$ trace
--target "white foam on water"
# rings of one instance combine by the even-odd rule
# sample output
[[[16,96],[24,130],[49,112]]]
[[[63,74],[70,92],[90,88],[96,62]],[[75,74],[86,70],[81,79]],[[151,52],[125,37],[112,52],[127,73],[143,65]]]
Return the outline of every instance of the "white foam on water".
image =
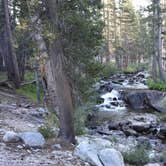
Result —
[[[120,98],[120,93],[116,90],[113,89],[111,92],[106,93],[100,97],[104,99],[104,102],[102,104],[95,106],[100,109],[98,110],[100,111],[119,111],[126,110],[126,107],[124,106],[124,102],[118,98]],[[110,103],[113,102],[117,102],[118,104],[118,106],[116,106]]]

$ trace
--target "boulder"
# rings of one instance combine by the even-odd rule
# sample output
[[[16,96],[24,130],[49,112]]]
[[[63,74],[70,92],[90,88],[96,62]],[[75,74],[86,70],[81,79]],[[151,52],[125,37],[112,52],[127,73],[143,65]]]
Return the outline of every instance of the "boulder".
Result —
[[[118,130],[120,128],[119,123],[112,122],[108,125],[108,129],[111,130]]]
[[[141,136],[137,138],[137,140],[139,144],[151,146],[150,140],[151,141],[148,137],[142,136]]]
[[[78,156],[78,157],[87,162],[91,163],[92,165],[99,166],[103,166],[99,158],[98,157],[99,152],[104,149],[107,148],[111,147],[112,145],[110,141],[99,138],[94,138],[86,139],[85,137],[84,141],[81,141],[77,147],[76,147],[74,151],[74,155]]]
[[[123,130],[124,134],[128,137],[129,136],[136,136],[136,137],[140,135],[134,130],[129,128],[123,128]]]
[[[44,146],[45,142],[45,140],[42,134],[38,132],[22,132],[24,133],[19,133],[19,136],[25,145],[25,146],[35,148],[42,148]]]
[[[131,122],[128,120],[121,120],[123,121],[119,122],[119,125],[122,129],[122,127],[131,125]]]
[[[148,100],[147,105],[148,105],[152,108],[159,112],[166,112],[166,93],[159,91],[152,91],[151,93],[147,93],[147,102]]]
[[[147,132],[150,128],[151,127],[150,123],[146,122],[134,122],[132,125],[132,127],[135,131],[140,132]]]
[[[166,97],[165,97],[161,99],[156,102],[152,102],[151,105],[154,109],[160,112],[165,113],[166,113]]]
[[[16,143],[20,141],[20,139],[17,133],[16,133],[12,131],[8,131],[8,133],[7,131],[3,137],[3,141],[7,143]]]
[[[103,149],[105,150],[101,150],[99,154],[100,161],[101,161],[104,166],[125,166],[124,163],[123,157],[120,152],[114,149]]]
[[[97,151],[98,150],[94,149],[85,142],[82,143],[76,147],[75,152],[74,150],[74,155],[78,156],[78,157],[86,162],[88,162],[92,164],[92,165],[101,166],[102,166],[102,165],[97,155]]]
[[[150,109],[148,108],[154,109],[160,112],[162,112],[166,110],[165,102],[163,101],[166,101],[166,93],[160,91],[152,90],[126,90],[121,93],[122,95],[123,100],[126,102],[131,109],[135,110]]]
[[[146,94],[145,92],[140,93],[140,91],[132,90],[134,91],[125,91],[122,93],[124,101],[125,101],[130,108],[136,110],[140,110],[145,108],[145,104]]]

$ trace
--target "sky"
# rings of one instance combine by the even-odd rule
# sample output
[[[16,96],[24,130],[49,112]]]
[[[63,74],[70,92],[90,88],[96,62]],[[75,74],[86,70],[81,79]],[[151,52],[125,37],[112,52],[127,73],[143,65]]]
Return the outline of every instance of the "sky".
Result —
[[[142,5],[142,7],[146,7],[148,4],[149,6],[150,0],[132,0],[133,4],[136,9],[139,9]]]

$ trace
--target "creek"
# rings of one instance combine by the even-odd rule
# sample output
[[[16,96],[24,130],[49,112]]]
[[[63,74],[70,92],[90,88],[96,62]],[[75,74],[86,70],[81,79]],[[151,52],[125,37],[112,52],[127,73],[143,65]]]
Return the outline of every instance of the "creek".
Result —
[[[140,72],[136,74],[116,74],[112,76],[107,80],[106,81],[102,80],[94,86],[100,93],[101,94],[100,97],[99,102],[96,106],[96,109],[94,110],[97,110],[96,114],[99,121],[114,120],[120,119],[126,116],[132,112],[132,111],[128,106],[123,99],[122,93],[127,90],[131,91],[134,90],[146,90],[148,89],[148,85],[147,87],[146,82],[149,76],[148,72],[144,71],[145,72]]]
[[[88,130],[88,135],[94,137],[105,139],[114,142],[113,145],[114,148],[123,153],[130,150],[134,149],[135,145],[144,144],[148,144],[151,148],[149,151],[150,162],[166,163],[166,156],[162,157],[166,152],[166,122],[160,121],[160,117],[166,113],[160,112],[159,114],[160,109],[162,110],[159,103],[166,95],[164,92],[150,90],[146,84],[147,80],[149,76],[148,72],[144,71],[134,74],[117,74],[112,76],[106,80],[102,80],[94,86],[99,92],[100,96],[93,112],[89,115]],[[92,141],[92,138],[88,139]]]

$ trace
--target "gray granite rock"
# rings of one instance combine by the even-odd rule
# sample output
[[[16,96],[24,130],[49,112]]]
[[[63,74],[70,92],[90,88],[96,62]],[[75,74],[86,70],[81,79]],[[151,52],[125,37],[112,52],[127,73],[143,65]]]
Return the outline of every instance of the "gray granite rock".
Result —
[[[42,134],[38,132],[22,132],[24,133],[19,133],[19,136],[23,142],[27,147],[38,148],[42,148],[44,146],[45,142],[45,140]]]
[[[20,141],[20,139],[17,133],[16,133],[12,131],[8,131],[8,133],[7,131],[3,137],[3,141],[7,143],[15,143]]]
[[[100,161],[101,161],[104,166],[125,166],[124,163],[123,157],[121,153],[118,151],[114,149],[103,149],[105,150],[101,150],[99,154]]]

